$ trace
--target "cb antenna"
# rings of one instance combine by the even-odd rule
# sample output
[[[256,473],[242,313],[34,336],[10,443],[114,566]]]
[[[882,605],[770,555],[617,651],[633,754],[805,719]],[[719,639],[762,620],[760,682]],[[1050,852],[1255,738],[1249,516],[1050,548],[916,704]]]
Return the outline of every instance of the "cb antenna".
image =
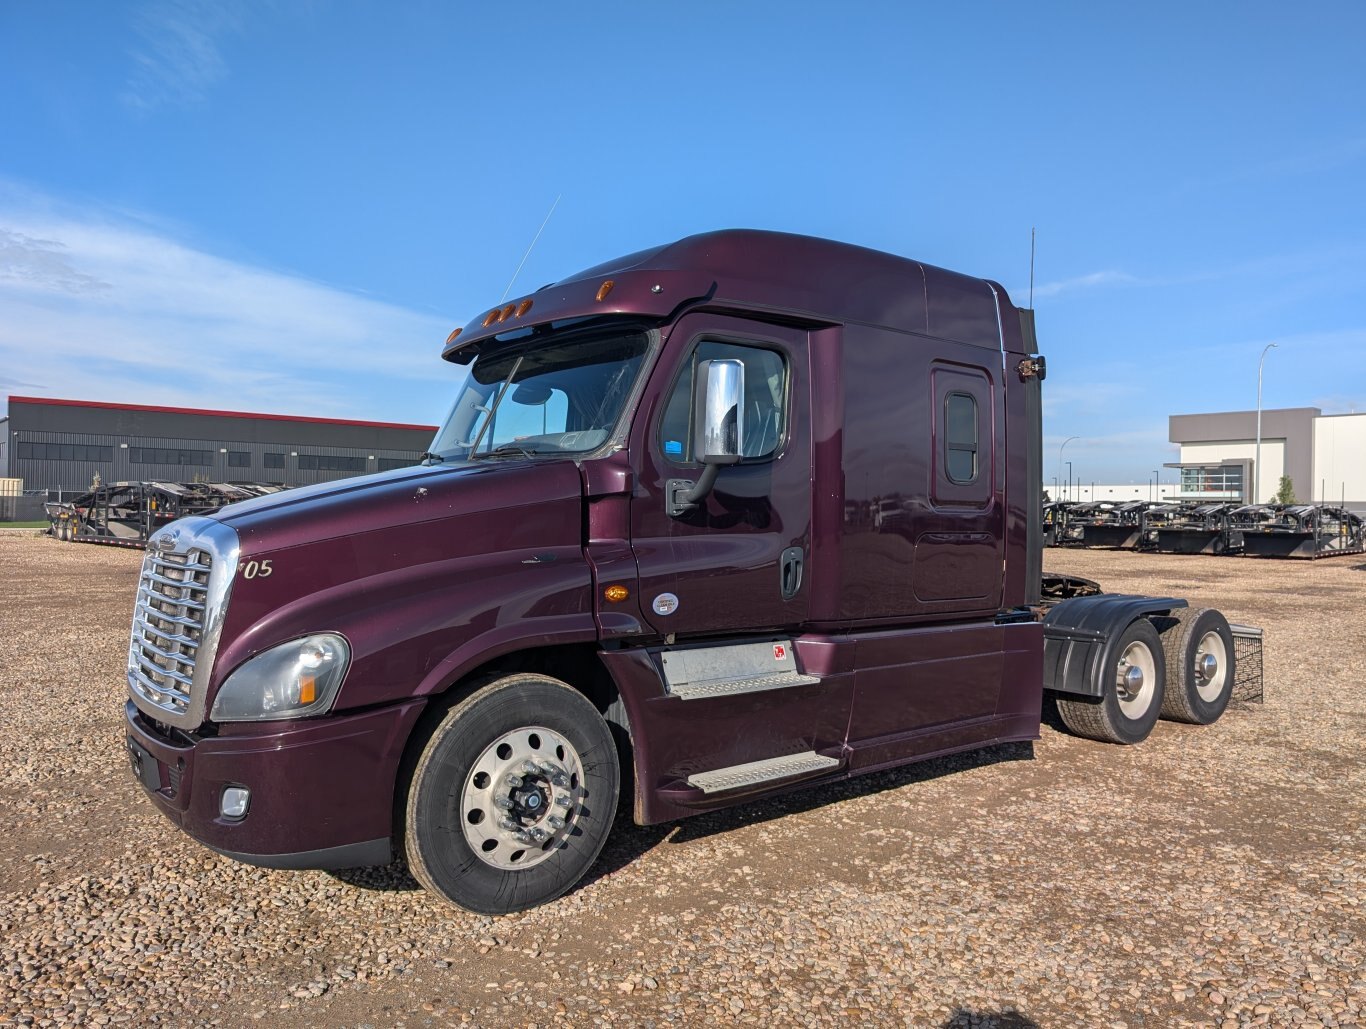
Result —
[[[528,258],[559,203],[562,196],[562,192],[556,198],[518,265],[500,300],[500,304],[505,300]]]
[[[1031,227],[1030,279],[1029,302],[1029,307],[1031,310],[1035,307],[1033,301],[1034,295],[1035,244],[1036,232],[1036,227]]]

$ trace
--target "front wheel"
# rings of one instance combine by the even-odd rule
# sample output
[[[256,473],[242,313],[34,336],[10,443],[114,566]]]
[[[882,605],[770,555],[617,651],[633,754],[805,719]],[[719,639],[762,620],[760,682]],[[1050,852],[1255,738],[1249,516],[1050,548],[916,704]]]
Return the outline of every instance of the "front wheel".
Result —
[[[429,891],[462,908],[484,914],[506,914],[554,900],[580,880],[599,854],[611,827],[619,791],[619,766],[610,730],[590,701],[567,685],[544,675],[516,674],[495,681],[454,706],[435,730],[417,763],[408,796],[404,846],[412,873]]]
[[[1069,729],[1078,735],[1105,742],[1134,744],[1148,738],[1161,712],[1165,690],[1166,666],[1161,638],[1152,623],[1145,618],[1138,618],[1125,629],[1111,649],[1109,663],[1100,669],[1100,697],[1059,696],[1058,711]]]

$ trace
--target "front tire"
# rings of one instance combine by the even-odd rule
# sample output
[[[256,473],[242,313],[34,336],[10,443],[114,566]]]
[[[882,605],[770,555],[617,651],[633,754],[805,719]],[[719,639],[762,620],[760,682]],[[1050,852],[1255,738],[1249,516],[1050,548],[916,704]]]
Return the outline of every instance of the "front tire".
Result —
[[[1162,641],[1155,627],[1145,618],[1138,618],[1127,627],[1112,646],[1109,663],[1101,668],[1101,695],[1096,697],[1058,696],[1058,710],[1065,724],[1075,734],[1098,741],[1135,745],[1148,737],[1162,712],[1166,675],[1166,664]]]
[[[543,904],[563,894],[583,877],[604,845],[617,807],[620,768],[610,730],[591,703],[568,685],[546,676],[521,672],[495,681],[454,706],[429,738],[414,771],[406,809],[405,847],[411,872],[429,891],[453,904],[481,914],[506,914]]]
[[[1212,724],[1222,715],[1230,700],[1235,679],[1235,652],[1232,634],[1227,621],[1221,613],[1213,609],[1180,609],[1171,613],[1175,623],[1162,634],[1167,667],[1165,692],[1162,707],[1162,716],[1171,720],[1200,725]]]

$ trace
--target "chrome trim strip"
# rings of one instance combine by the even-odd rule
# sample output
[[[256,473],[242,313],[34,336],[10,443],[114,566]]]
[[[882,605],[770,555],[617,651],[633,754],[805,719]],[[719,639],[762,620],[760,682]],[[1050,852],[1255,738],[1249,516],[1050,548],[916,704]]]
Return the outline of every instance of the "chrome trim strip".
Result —
[[[170,578],[151,571],[144,566],[142,577],[144,581],[148,580],[179,589],[190,589],[201,592],[206,591],[208,587],[191,579],[181,580]],[[153,562],[145,562],[149,565]]]
[[[158,683],[147,675],[139,668],[130,669],[130,675],[152,692],[174,698],[184,698],[183,701],[177,701],[183,705],[188,705],[192,684],[191,680],[186,676],[161,670],[163,674],[186,687],[185,691],[178,691],[167,685]]]
[[[148,641],[144,635],[136,644],[138,650],[151,652],[155,656],[178,665],[184,665],[193,670],[196,663],[195,655],[176,654],[164,650]],[[176,675],[173,669],[167,669],[155,665],[167,674]],[[185,682],[189,685],[190,679],[186,678]]]
[[[173,599],[152,591],[144,585],[140,590],[139,597],[145,595],[149,601],[154,601],[172,606],[198,611],[204,610],[204,603],[182,599]]]
[[[145,617],[135,617],[133,629],[141,631],[143,638],[150,636],[155,637],[171,644],[189,648],[198,648],[198,641],[186,635],[176,635],[168,633],[155,627]],[[195,655],[183,655],[191,659],[182,663],[193,664]]]

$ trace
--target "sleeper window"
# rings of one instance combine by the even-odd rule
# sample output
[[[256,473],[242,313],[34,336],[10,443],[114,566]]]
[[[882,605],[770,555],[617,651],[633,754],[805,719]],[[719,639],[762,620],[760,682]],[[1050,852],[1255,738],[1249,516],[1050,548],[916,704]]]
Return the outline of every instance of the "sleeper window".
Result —
[[[950,481],[961,484],[973,482],[978,474],[978,408],[974,397],[964,393],[948,393],[945,399],[945,425],[944,438],[946,475]]]

